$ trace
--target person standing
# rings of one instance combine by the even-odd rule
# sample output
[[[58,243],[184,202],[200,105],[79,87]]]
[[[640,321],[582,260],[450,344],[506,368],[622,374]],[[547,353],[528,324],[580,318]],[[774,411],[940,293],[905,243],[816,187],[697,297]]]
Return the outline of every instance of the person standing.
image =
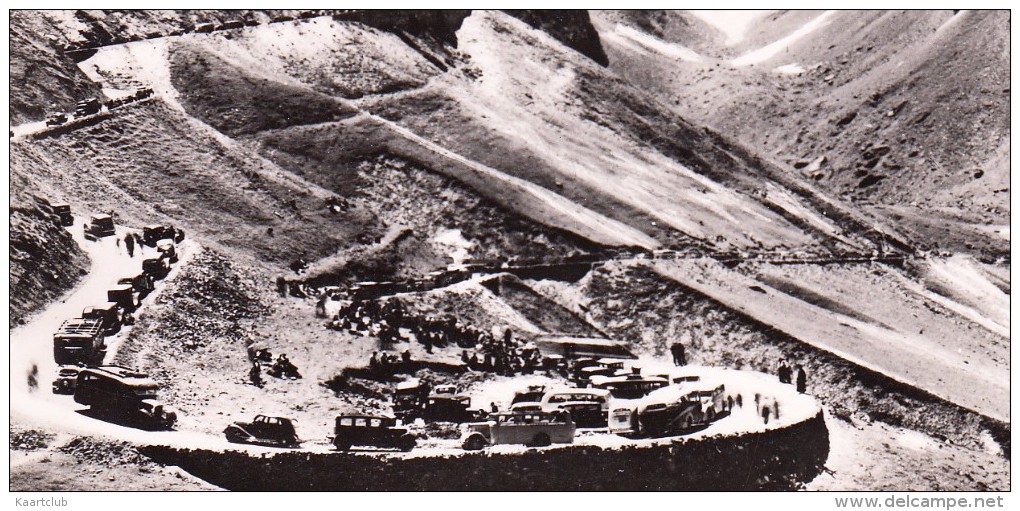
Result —
[[[129,257],[133,257],[134,250],[135,244],[133,235],[130,233],[125,236],[124,243],[126,249]]]
[[[257,360],[253,362],[251,370],[250,368],[249,376],[251,383],[257,387],[261,388],[264,384],[261,377],[261,370],[259,362]]]
[[[792,371],[790,367],[785,362],[782,362],[777,371],[777,374],[781,383],[787,384],[791,384],[792,375]]]
[[[796,379],[796,386],[799,393],[806,393],[806,372],[802,366],[798,366],[797,374]]]
[[[674,342],[671,347],[671,352],[673,357],[673,361],[676,366],[682,366],[686,365],[686,360],[685,349],[682,343],[678,342]]]

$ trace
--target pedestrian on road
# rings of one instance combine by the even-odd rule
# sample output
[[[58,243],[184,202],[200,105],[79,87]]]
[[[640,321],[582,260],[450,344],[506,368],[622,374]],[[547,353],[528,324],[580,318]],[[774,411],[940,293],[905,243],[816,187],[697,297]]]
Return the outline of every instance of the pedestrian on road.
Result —
[[[686,360],[685,349],[682,343],[678,342],[672,344],[671,351],[673,358],[675,366],[682,366],[686,365],[687,361]]]
[[[124,243],[129,257],[133,257],[134,249],[135,245],[133,235],[129,233],[125,236]]]
[[[806,372],[802,366],[798,366],[797,374],[796,379],[796,386],[799,393],[806,393]]]
[[[785,363],[787,362],[782,362],[778,369],[777,374],[781,383],[787,384],[791,384],[792,374],[792,369]]]

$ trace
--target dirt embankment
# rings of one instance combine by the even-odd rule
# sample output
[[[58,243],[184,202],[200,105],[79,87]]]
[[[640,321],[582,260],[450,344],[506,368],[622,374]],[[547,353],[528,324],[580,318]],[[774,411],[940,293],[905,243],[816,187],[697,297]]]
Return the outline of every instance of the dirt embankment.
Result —
[[[43,212],[28,191],[34,189],[41,193],[37,187],[31,186],[24,176],[11,172],[10,231],[9,238],[10,254],[9,267],[10,273],[9,280],[11,293],[9,307],[9,325],[12,329],[27,315],[71,289],[85,276],[89,266],[89,260],[64,227],[56,226],[52,217]],[[54,195],[50,197],[55,203],[58,199]]]
[[[702,294],[665,278],[646,268],[610,265],[594,272],[582,289],[592,316],[604,329],[615,337],[631,342],[636,351],[664,357],[673,342],[682,342],[687,347],[689,359],[701,364],[726,367],[751,368],[773,373],[780,362],[803,365],[809,377],[808,390],[832,410],[834,416],[847,420],[879,421],[924,432],[930,436],[974,449],[983,449],[981,435],[990,433],[1009,452],[1009,426],[949,403],[923,391],[900,383],[802,343],[754,319],[732,310]]]
[[[283,453],[258,459],[238,452],[216,453],[208,451],[150,447],[142,451],[161,463],[176,465],[201,478],[228,489],[244,491],[521,491],[663,491],[694,490],[709,491],[789,490],[797,488],[817,475],[829,451],[829,436],[821,413],[812,419],[777,430],[740,436],[678,441],[654,447],[607,449],[585,446],[530,450],[517,454],[473,453],[452,457],[414,457],[395,459],[368,455]]]
[[[348,204],[370,216],[372,225],[401,230],[403,234],[387,246],[376,246],[386,234],[381,230],[375,234],[366,233],[360,244],[339,251],[328,263],[306,277],[318,285],[355,282],[360,279],[375,280],[418,277],[449,264],[469,260],[505,260],[513,258],[535,260],[563,258],[573,254],[599,253],[604,247],[572,233],[534,222],[480,196],[459,182],[430,170],[423,164],[384,154],[361,161],[337,162],[332,167],[332,175],[307,175],[328,187],[335,186],[338,193],[354,188],[345,198]],[[350,157],[330,151],[324,145],[315,147],[312,157],[326,159]],[[283,164],[290,159],[277,155]],[[340,178],[350,172],[350,179]]]
[[[186,491],[211,490],[216,488],[185,473],[178,468],[160,465],[138,451],[138,447],[125,443],[101,440],[91,437],[67,437],[12,425],[10,432],[10,491],[40,492],[45,491]]]

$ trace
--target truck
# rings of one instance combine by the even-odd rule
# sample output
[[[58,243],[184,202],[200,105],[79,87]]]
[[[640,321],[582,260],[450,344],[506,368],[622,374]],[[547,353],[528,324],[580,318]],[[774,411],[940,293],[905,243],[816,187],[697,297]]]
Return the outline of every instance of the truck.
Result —
[[[100,102],[97,98],[91,98],[79,101],[78,101],[75,108],[74,115],[77,118],[96,114],[100,112],[102,106]]]
[[[160,280],[166,277],[170,270],[170,265],[168,259],[162,258],[148,258],[143,261],[142,267],[144,273],[156,280]]]
[[[608,390],[615,399],[639,399],[656,390],[666,387],[669,383],[668,379],[658,376],[642,376],[636,367],[633,373],[623,376],[606,377],[600,376],[593,376],[590,381],[591,387],[601,389]]]
[[[74,394],[78,374],[79,374],[83,366],[69,365],[59,366],[57,376],[53,381],[51,386],[53,394],[70,395]]]
[[[423,415],[424,420],[431,422],[439,421],[448,422],[464,422],[472,419],[475,415],[469,410],[471,402],[470,397],[458,393],[456,386],[452,385],[438,385],[428,396]]]
[[[48,116],[45,122],[46,126],[58,126],[63,124],[67,122],[68,118],[66,114],[62,113],[56,113]]]
[[[150,292],[154,290],[154,279],[152,275],[143,272],[133,277],[124,277],[118,280],[118,284],[127,285],[131,285],[134,291],[138,295],[139,299],[144,299]]]
[[[420,382],[416,377],[407,381],[401,382],[397,384],[393,397],[393,403],[392,408],[396,417],[406,422],[422,415],[428,402],[429,390],[429,386]]]
[[[110,301],[102,304],[85,307],[81,314],[81,318],[86,319],[102,319],[104,335],[112,335],[118,332],[123,324],[123,310],[118,303]]]
[[[65,227],[73,226],[74,218],[69,204],[65,203],[54,203],[50,205],[50,213],[54,221],[58,226]]]
[[[164,239],[172,239],[175,233],[173,227],[157,224],[152,224],[143,227],[142,234],[142,243],[151,248],[155,248],[159,240]]]
[[[173,239],[162,239],[157,241],[156,248],[159,253],[161,258],[166,258],[170,264],[176,264],[179,260]]]
[[[100,363],[105,355],[105,345],[104,340],[105,330],[102,318],[76,318],[64,321],[53,335],[54,360],[59,365],[91,364]]]
[[[125,312],[134,312],[140,303],[140,300],[132,285],[126,284],[118,284],[107,290],[107,300],[116,304]]]
[[[510,410],[515,411],[541,411],[541,402],[546,392],[546,386],[542,385],[532,385],[516,392],[511,400],[510,406]]]
[[[576,428],[568,413],[561,411],[552,413],[542,412],[499,412],[491,416],[488,421],[468,424],[468,429],[462,440],[462,447],[466,450],[479,450],[489,445],[510,444],[523,444],[530,447],[544,447],[556,443],[573,443]]]
[[[147,375],[130,368],[112,365],[85,368],[79,372],[74,391],[74,401],[79,404],[88,405],[92,413],[122,423],[147,429],[171,429],[177,420],[176,412],[168,406],[158,401],[158,384]]]
[[[115,229],[113,220],[111,216],[107,214],[98,214],[91,217],[90,222],[84,225],[84,232],[87,239],[95,239],[115,235]]]

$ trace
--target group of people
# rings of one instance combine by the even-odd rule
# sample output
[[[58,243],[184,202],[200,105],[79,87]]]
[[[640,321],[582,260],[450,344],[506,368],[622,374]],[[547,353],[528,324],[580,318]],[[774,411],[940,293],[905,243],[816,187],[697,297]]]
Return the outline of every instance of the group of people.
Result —
[[[544,359],[539,350],[535,345],[514,337],[511,328],[506,328],[502,336],[498,338],[488,332],[479,337],[478,341],[470,351],[466,349],[461,351],[461,359],[470,369],[475,370],[495,373],[508,376],[516,374],[530,374],[540,369],[547,369]]]
[[[398,356],[385,351],[380,355],[379,351],[374,352],[370,358],[369,363],[369,368],[374,372],[380,372],[388,375],[400,370],[406,371],[412,362],[412,358],[410,350],[405,350]]]
[[[123,239],[123,244],[129,256],[133,258],[136,246],[140,252],[144,243],[142,235],[136,232],[128,232]],[[178,227],[169,226],[166,233],[169,239],[173,240],[175,244],[179,244],[184,241],[185,235],[184,230]],[[115,244],[120,248],[122,240],[118,237]]]
[[[269,376],[284,379],[300,379],[301,377],[297,367],[291,362],[286,354],[282,353],[274,360],[271,353],[266,349],[257,349],[259,350],[250,351],[249,355],[252,365],[249,371],[249,379],[251,384],[260,388],[264,386],[265,382],[262,377],[263,366],[264,364],[269,366],[266,372]]]
[[[392,300],[382,304],[374,300],[355,300],[347,304],[341,305],[337,313],[328,326],[334,329],[349,331],[360,334],[375,336],[385,343],[394,343],[408,341],[400,332],[400,327],[408,327],[416,323],[405,318],[405,310],[402,303]],[[427,345],[427,351],[431,352],[431,345]]]
[[[543,367],[544,360],[536,346],[515,337],[510,328],[506,329],[501,337],[473,325],[463,323],[448,315],[437,316],[416,314],[408,311],[402,302],[392,299],[387,301],[369,300],[354,300],[341,305],[329,326],[334,329],[378,337],[385,344],[393,344],[413,339],[422,345],[426,353],[433,353],[435,348],[443,348],[454,345],[461,348],[461,360],[469,369],[509,375],[520,373],[531,373]],[[370,362],[370,367],[384,369],[411,357],[406,350],[399,361],[395,355],[386,361],[387,354],[374,354]],[[410,333],[406,336],[400,329],[404,329]]]
[[[780,365],[777,371],[777,375],[781,383],[788,384],[794,384],[794,371],[784,360]],[[799,393],[806,393],[806,381],[807,377],[805,369],[800,365],[796,365],[796,388]]]

